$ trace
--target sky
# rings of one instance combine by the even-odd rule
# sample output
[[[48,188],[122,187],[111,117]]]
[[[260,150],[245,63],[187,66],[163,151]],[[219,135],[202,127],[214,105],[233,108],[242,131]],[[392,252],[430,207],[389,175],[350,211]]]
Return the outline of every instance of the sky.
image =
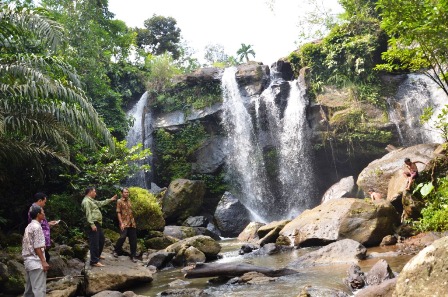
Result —
[[[155,14],[176,19],[177,25],[181,30],[181,35],[190,47],[194,49],[196,58],[203,62],[204,48],[210,44],[221,44],[224,48],[226,54],[235,56],[242,43],[251,45],[256,57],[250,59],[270,65],[279,59],[288,55],[297,48],[296,42],[298,38],[298,24],[300,15],[305,11],[304,4],[308,0],[275,0],[272,11],[265,0],[119,0],[109,0],[109,10],[115,14],[115,18],[123,21],[130,27],[144,27],[144,21],[150,18]],[[331,7],[334,11],[341,10],[337,0],[325,0],[325,6]]]

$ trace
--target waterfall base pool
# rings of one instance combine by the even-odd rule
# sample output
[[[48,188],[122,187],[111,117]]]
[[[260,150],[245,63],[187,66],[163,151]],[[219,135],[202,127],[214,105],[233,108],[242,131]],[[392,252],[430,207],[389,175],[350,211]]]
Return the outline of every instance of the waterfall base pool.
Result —
[[[151,284],[133,289],[135,293],[146,296],[155,296],[159,293],[169,289],[190,288],[195,288],[202,289],[210,296],[232,296],[237,297],[258,296],[260,295],[272,297],[298,296],[304,287],[311,286],[318,289],[323,292],[333,290],[340,290],[350,295],[354,295],[343,282],[350,264],[335,265],[305,268],[298,274],[280,277],[276,279],[276,281],[263,284],[252,285],[248,284],[226,284],[208,283],[211,278],[189,279],[185,279],[180,268],[170,269],[160,271],[154,274],[154,279]],[[239,255],[238,252],[243,243],[233,239],[229,240],[224,240],[220,242],[222,249],[221,254],[223,258],[216,261],[223,263],[246,263],[261,266],[276,268],[283,267],[297,258],[318,248],[309,248],[299,249],[268,256]],[[379,260],[383,259],[387,261],[393,272],[399,273],[412,256],[378,257],[360,261],[359,265],[365,273]],[[367,254],[375,252],[380,254],[394,251],[396,247],[378,247],[369,249]],[[170,286],[169,284],[178,279],[190,283],[181,287]],[[330,296],[324,292],[322,296]]]

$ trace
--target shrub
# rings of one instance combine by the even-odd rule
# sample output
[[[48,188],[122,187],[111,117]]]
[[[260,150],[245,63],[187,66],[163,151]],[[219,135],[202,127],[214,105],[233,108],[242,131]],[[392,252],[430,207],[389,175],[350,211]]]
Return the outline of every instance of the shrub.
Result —
[[[129,196],[132,203],[134,217],[137,225],[137,229],[142,230],[164,230],[165,222],[160,204],[157,201],[156,197],[147,190],[142,188],[136,187],[130,187],[129,190],[130,194]]]

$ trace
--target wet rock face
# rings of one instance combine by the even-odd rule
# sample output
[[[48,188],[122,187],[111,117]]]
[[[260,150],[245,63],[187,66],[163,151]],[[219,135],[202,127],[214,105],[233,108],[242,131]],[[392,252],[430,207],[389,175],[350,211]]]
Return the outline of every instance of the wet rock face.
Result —
[[[239,200],[232,196],[232,194],[228,192],[225,192],[217,206],[214,216],[218,228],[221,232],[223,237],[235,237],[239,235],[250,222],[250,214],[248,210]]]

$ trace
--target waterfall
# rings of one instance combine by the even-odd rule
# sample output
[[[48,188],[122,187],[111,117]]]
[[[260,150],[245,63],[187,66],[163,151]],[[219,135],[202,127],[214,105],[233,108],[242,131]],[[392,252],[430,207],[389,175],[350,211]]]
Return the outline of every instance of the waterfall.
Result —
[[[152,131],[147,131],[150,129],[152,120],[150,112],[145,114],[145,108],[148,97],[148,93],[146,91],[139,100],[133,107],[132,109],[127,112],[127,116],[134,119],[133,125],[126,136],[127,146],[130,148],[142,142],[143,148],[151,147],[152,143],[152,139],[150,136]],[[147,177],[144,171],[138,171],[132,176],[128,177],[126,182],[127,186],[138,186],[143,188],[147,188]],[[143,161],[139,161],[138,164],[142,164],[151,160],[145,160]]]
[[[297,81],[286,82],[279,78],[271,77],[271,84],[261,95],[251,98],[242,96],[235,77],[236,69],[232,67],[225,70],[222,81],[223,97],[223,125],[227,133],[226,149],[228,172],[228,178],[234,187],[235,194],[246,207],[265,221],[269,221],[294,216],[313,205],[314,174],[312,170],[308,128],[305,116],[306,102],[303,89]],[[289,90],[289,95],[284,98],[284,89]]]
[[[423,143],[431,142],[438,143],[443,142],[440,132],[435,129],[434,124],[441,110],[448,102],[448,98],[441,88],[425,75],[419,74],[409,74],[403,83],[401,83],[394,98],[389,98],[389,119],[396,125],[400,138],[401,145],[408,146]],[[420,122],[420,118],[426,107],[433,107],[434,113],[429,122],[422,125]]]

